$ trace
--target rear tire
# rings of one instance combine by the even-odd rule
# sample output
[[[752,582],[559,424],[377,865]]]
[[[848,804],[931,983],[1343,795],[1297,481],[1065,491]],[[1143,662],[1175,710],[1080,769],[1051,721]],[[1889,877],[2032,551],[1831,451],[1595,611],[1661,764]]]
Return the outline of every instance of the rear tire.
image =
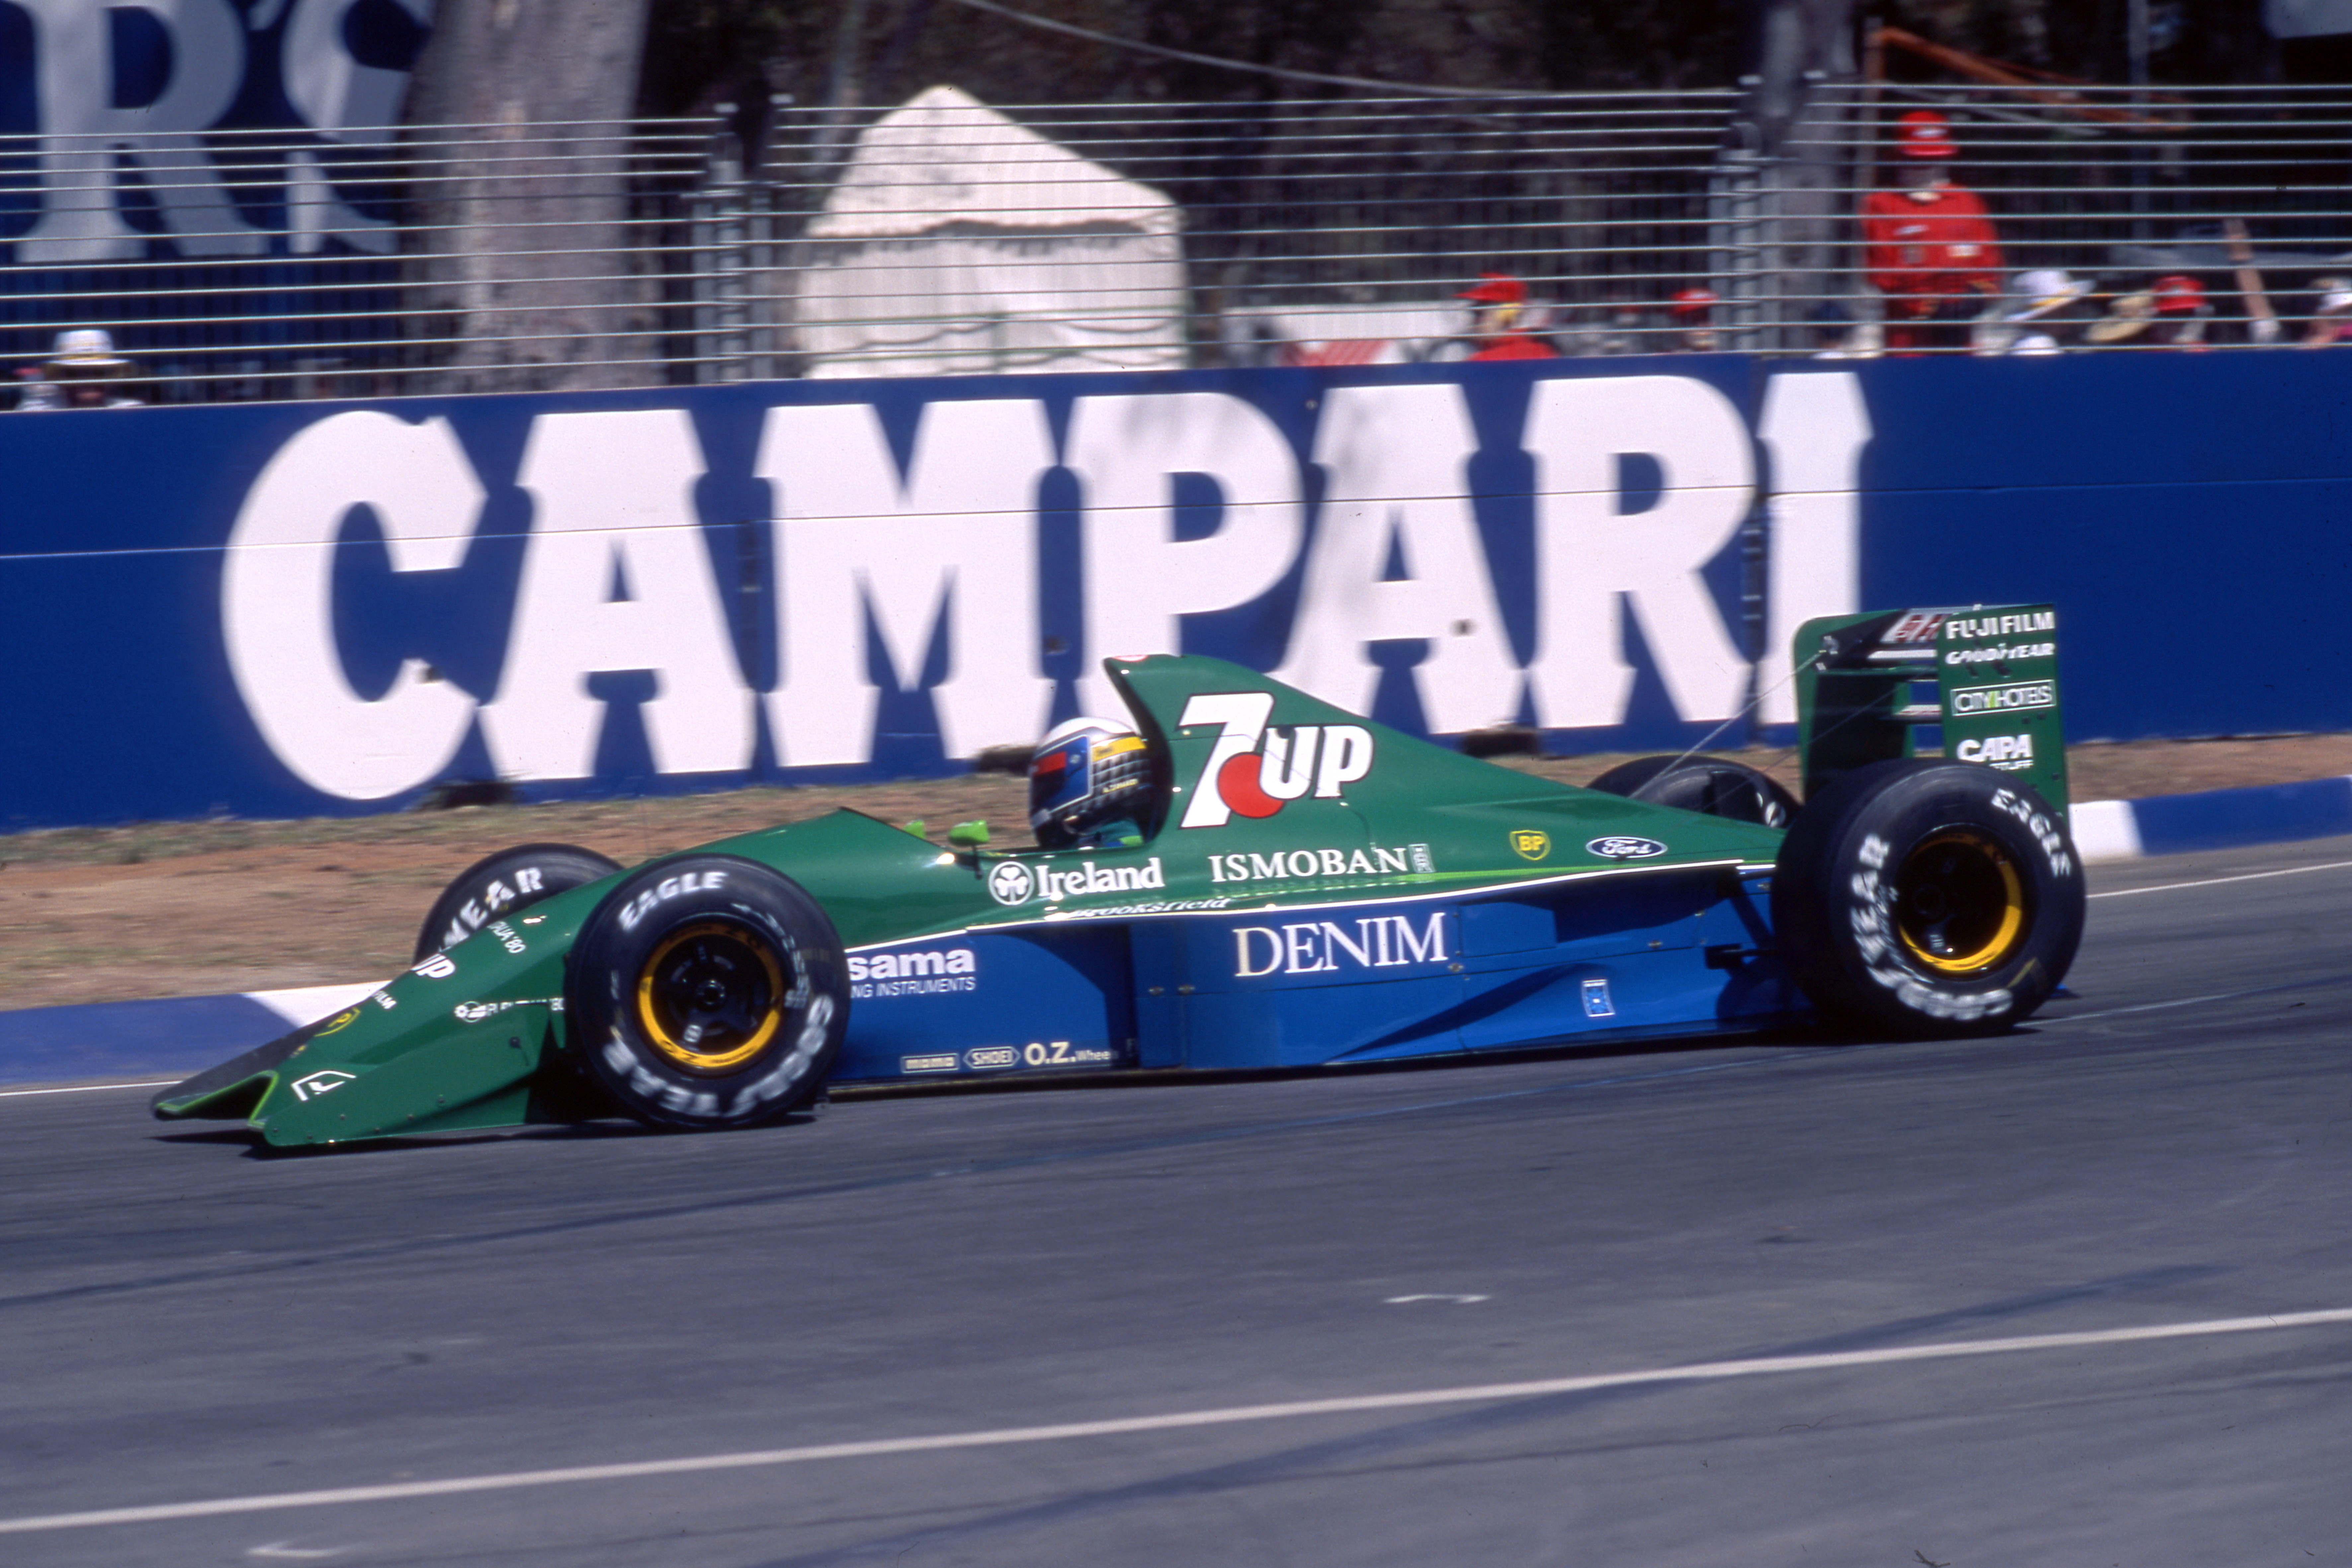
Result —
[[[533,843],[503,849],[472,865],[454,878],[427,913],[415,944],[415,962],[420,962],[457,944],[486,924],[558,894],[612,875],[622,868],[617,862],[585,847],[554,843]]]
[[[1585,786],[1592,790],[1642,801],[1779,828],[1788,827],[1799,810],[1797,799],[1784,786],[1761,772],[1728,759],[1696,755],[1687,757],[1652,756],[1629,762],[1606,771]]]
[[[619,881],[590,917],[570,953],[566,988],[570,1036],[587,1077],[622,1110],[653,1126],[715,1131],[774,1121],[806,1102],[822,1089],[845,1032],[849,1005],[846,960],[832,922],[819,905],[792,879],[757,861],[728,855],[695,853],[642,868]]]
[[[1872,764],[1838,778],[1807,806],[1783,843],[1769,895],[1777,944],[1803,991],[1828,1020],[1912,1036],[1948,1036],[1997,1031],[2030,1016],[2063,980],[2080,942],[2086,905],[2081,866],[2059,815],[2031,789],[1991,769],[1937,759],[1905,759]]]

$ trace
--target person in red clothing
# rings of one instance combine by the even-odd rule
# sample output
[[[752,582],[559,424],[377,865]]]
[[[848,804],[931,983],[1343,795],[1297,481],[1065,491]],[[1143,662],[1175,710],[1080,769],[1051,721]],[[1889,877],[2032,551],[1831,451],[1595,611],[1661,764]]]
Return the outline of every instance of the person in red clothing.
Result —
[[[1672,298],[1669,310],[1675,331],[1672,347],[1682,352],[1709,353],[1717,350],[1720,341],[1712,321],[1712,310],[1718,301],[1714,290],[1704,287],[1693,287],[1677,291]]]
[[[1472,335],[1476,345],[1467,358],[1473,361],[1518,360],[1558,357],[1558,351],[1543,340],[1516,330],[1527,300],[1526,285],[1519,279],[1504,273],[1483,272],[1480,282],[1457,297],[1473,304]]]
[[[1862,221],[1868,280],[1887,298],[1887,349],[1894,353],[1969,348],[1969,323],[2000,292],[2001,253],[1993,226],[1979,197],[1950,180],[1948,161],[1956,153],[1946,117],[1923,109],[1905,114],[1898,122],[1897,140],[1906,173],[1902,189],[1871,191],[1864,200]]]

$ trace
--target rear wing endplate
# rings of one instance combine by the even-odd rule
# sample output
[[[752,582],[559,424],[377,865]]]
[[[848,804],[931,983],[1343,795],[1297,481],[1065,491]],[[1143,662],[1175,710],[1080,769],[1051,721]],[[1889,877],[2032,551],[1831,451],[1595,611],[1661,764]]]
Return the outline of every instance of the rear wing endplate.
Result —
[[[1813,619],[1799,627],[1793,645],[1804,795],[1810,800],[1830,779],[1871,763],[1916,754],[1922,729],[1938,726],[1944,755],[1992,767],[2021,779],[2063,814],[2069,803],[2057,677],[2057,616],[2050,605],[1913,609]]]

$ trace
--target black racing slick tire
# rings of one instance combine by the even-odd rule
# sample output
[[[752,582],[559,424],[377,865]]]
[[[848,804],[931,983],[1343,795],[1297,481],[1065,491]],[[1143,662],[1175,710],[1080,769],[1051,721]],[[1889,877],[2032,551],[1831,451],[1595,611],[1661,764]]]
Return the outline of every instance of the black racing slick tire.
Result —
[[[1728,759],[1694,755],[1685,757],[1654,756],[1629,761],[1603,773],[1585,786],[1592,790],[1636,800],[1779,828],[1788,827],[1798,812],[1798,801],[1784,786],[1761,772]]]
[[[427,913],[415,944],[415,961],[420,962],[457,944],[487,924],[560,893],[613,875],[623,868],[616,862],[589,848],[556,843],[531,843],[499,851],[467,868],[453,879]]]
[[[1916,1037],[1990,1033],[2031,1016],[2063,980],[2079,944],[2086,905],[2082,868],[2059,814],[2030,788],[1990,768],[1937,759],[1906,759],[1871,764],[1838,778],[1807,805],[1782,843],[1769,898],[1777,944],[1801,987],[1828,1022]]]
[[[822,1089],[841,1046],[848,1017],[847,964],[838,936],[823,909],[793,880],[760,862],[728,855],[693,853],[638,868],[616,885],[591,915],[569,955],[566,989],[570,1036],[586,1076],[620,1110],[653,1126],[686,1130],[719,1130],[772,1122],[805,1103]]]

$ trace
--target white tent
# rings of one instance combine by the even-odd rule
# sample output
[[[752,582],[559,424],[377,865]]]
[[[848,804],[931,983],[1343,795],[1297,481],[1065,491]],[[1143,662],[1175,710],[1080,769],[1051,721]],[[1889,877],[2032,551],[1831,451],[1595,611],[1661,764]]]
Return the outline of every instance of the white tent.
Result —
[[[796,328],[813,376],[921,375],[996,372],[1177,368],[1185,363],[1181,216],[1171,200],[1025,129],[955,88],[930,88],[868,128],[806,236],[797,271]]]

